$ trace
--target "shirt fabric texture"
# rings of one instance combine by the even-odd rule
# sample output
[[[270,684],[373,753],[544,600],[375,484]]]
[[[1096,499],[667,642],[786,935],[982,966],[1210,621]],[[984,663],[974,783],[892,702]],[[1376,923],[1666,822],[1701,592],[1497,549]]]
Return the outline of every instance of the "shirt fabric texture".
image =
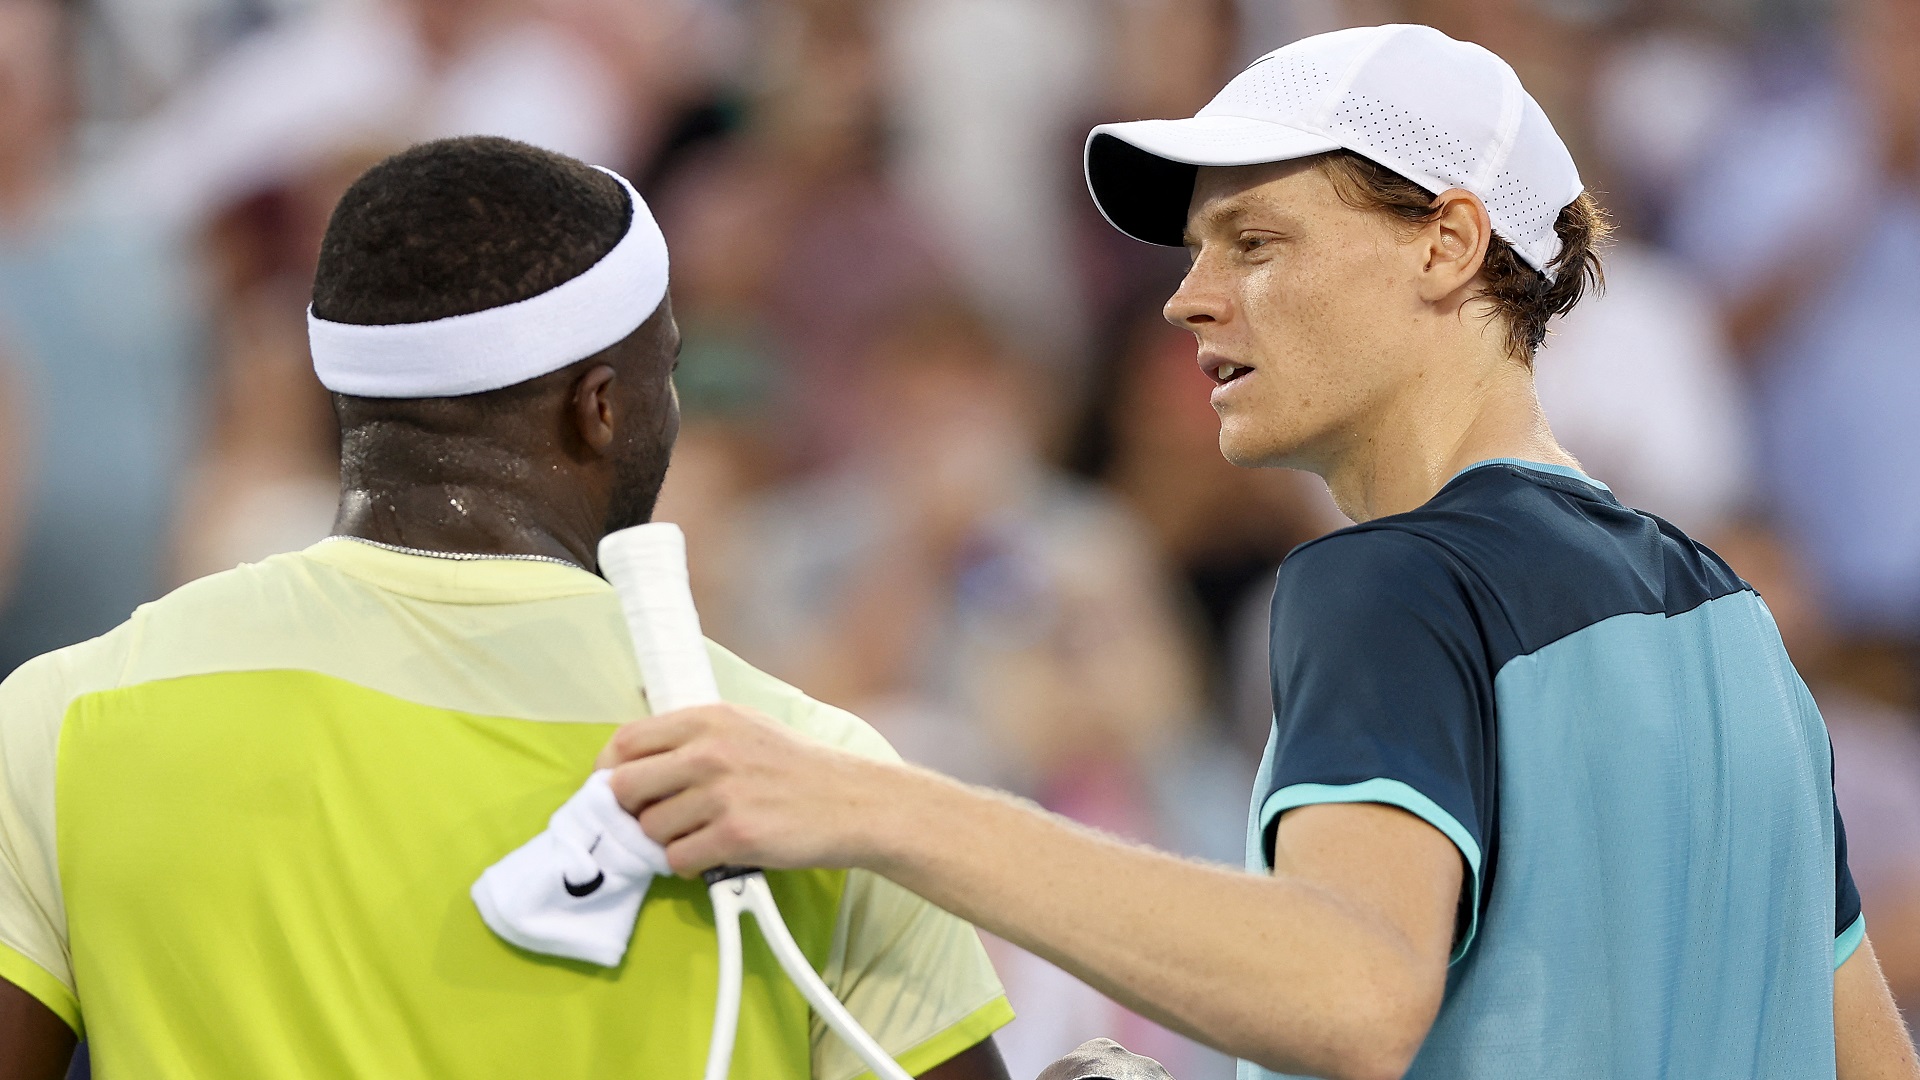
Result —
[[[599,748],[618,724],[648,714],[625,625],[610,585],[584,570],[544,562],[441,560],[336,540],[198,581],[148,606],[106,636],[29,661],[0,687],[0,977],[22,987],[88,1038],[99,1074],[204,1080],[346,1077],[699,1076],[716,1002],[717,951],[708,896],[698,880],[654,881],[623,963],[612,970],[520,951],[486,930],[467,893],[485,867],[532,836],[588,775]],[[861,871],[774,872],[767,876],[801,948],[861,1023],[913,1073],[975,1045],[1012,1016],[973,928],[878,877]],[[745,930],[745,991],[732,1076],[851,1080],[864,1068],[813,1016],[754,930]],[[822,741],[873,757],[893,756],[885,741],[857,718],[809,698],[710,646],[721,694]]]
[[[1865,933],[1832,791],[1830,747],[1819,713],[1788,659],[1765,603],[1716,556],[1661,519],[1621,506],[1603,486],[1568,468],[1498,460],[1466,469],[1421,508],[1342,530],[1296,549],[1280,569],[1271,636],[1275,724],[1254,794],[1246,852],[1250,871],[1271,873],[1275,823],[1286,810],[1315,803],[1370,802],[1394,805],[1429,822],[1459,849],[1466,871],[1453,960],[1440,1013],[1407,1076],[1416,1080],[1566,1077],[1809,1078],[1835,1075],[1831,975]],[[1242,1080],[1277,1076],[1243,1061]]]

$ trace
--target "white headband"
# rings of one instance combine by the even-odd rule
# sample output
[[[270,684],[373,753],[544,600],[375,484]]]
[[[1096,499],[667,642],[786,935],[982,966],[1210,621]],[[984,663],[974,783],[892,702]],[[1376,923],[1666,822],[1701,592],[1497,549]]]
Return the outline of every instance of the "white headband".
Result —
[[[601,168],[620,183],[630,198],[633,216],[627,233],[611,251],[584,273],[532,298],[503,306],[427,322],[381,325],[343,324],[319,318],[308,308],[310,346],[316,374],[327,389],[347,395],[382,398],[452,397],[497,389],[550,373],[604,350],[629,336],[657,310],[667,291],[669,262],[666,242],[647,206],[625,177]]]

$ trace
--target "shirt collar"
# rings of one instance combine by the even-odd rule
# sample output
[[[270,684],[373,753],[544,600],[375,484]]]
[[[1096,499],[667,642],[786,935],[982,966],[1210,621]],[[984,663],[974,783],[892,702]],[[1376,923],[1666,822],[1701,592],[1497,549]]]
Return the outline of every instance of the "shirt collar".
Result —
[[[1474,463],[1461,470],[1448,480],[1449,484],[1469,472],[1486,466],[1505,465],[1576,480],[1611,495],[1611,488],[1574,467],[1537,462],[1516,458],[1495,458]]]
[[[327,538],[305,549],[300,556],[362,581],[396,593],[434,602],[477,604],[513,603],[551,599],[609,591],[612,586],[586,569],[549,562],[508,559],[455,560],[397,552],[342,538]]]

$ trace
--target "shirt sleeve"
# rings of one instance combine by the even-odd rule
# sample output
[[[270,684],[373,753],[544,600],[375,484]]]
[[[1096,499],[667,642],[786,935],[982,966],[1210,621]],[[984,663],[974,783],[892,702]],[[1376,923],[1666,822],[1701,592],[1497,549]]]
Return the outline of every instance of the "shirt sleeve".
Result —
[[[866,1030],[911,1074],[918,1075],[975,1045],[1012,1020],[1013,1013],[975,928],[876,874],[850,870],[824,980]],[[848,1047],[815,1016],[813,1023],[813,1075],[816,1080],[845,1080],[870,1074]]]
[[[1275,714],[1269,763],[1256,796],[1257,843],[1270,871],[1277,819],[1288,810],[1317,803],[1369,802],[1397,806],[1429,823],[1457,847],[1467,868],[1453,959],[1462,957],[1472,941],[1482,894],[1482,870],[1495,825],[1492,667],[1466,582],[1442,549],[1424,538],[1397,530],[1365,529],[1334,535],[1297,550],[1280,568],[1272,613],[1271,660]]]
[[[24,664],[0,685],[0,978],[22,988],[84,1037],[71,963],[63,900],[58,879],[54,812],[55,768],[59,731],[68,701],[59,653]]]
[[[1833,965],[1836,970],[1855,952],[1865,935],[1865,923],[1861,899],[1848,864],[1845,829],[1836,799],[1834,810],[1834,835],[1836,892],[1834,958]]]

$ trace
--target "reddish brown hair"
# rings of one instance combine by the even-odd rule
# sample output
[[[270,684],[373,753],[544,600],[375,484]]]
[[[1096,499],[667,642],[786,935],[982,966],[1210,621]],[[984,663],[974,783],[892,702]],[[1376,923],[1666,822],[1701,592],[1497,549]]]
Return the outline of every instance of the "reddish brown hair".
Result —
[[[1586,192],[1561,211],[1554,225],[1563,247],[1549,266],[1555,276],[1551,279],[1527,264],[1507,241],[1496,235],[1491,240],[1479,275],[1484,293],[1508,327],[1510,351],[1515,358],[1528,363],[1546,336],[1548,320],[1571,310],[1589,289],[1603,286],[1604,279],[1599,250],[1610,239],[1612,226],[1603,208]],[[1316,158],[1313,165],[1332,182],[1341,200],[1359,210],[1384,210],[1409,225],[1425,223],[1433,218],[1435,194],[1367,158],[1343,149]]]

